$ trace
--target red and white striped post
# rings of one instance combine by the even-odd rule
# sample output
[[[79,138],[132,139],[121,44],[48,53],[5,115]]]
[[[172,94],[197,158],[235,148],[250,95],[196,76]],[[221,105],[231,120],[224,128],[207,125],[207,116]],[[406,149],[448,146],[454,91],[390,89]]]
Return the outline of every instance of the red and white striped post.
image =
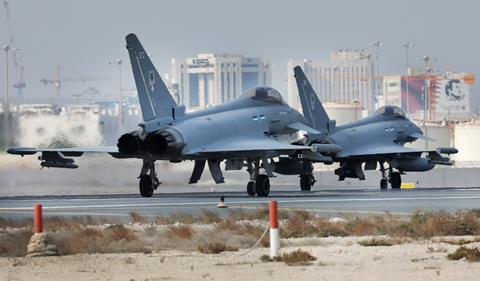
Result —
[[[269,208],[270,230],[270,256],[271,258],[278,257],[279,255],[279,250],[280,246],[279,239],[278,218],[278,205],[277,201],[273,200],[269,202]]]
[[[34,206],[34,232],[37,233],[42,233],[43,231],[42,211],[42,205],[38,203],[37,202]]]

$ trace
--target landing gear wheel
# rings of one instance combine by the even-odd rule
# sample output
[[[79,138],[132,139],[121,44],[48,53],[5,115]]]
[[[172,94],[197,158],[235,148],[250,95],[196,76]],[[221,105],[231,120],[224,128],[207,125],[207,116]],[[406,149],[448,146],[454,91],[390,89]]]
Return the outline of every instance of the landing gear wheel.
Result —
[[[267,197],[269,193],[270,189],[270,185],[268,176],[263,174],[257,176],[255,183],[256,192],[258,197]]]
[[[256,194],[256,190],[255,181],[249,181],[247,185],[247,194],[250,196],[255,196]]]
[[[148,175],[142,175],[141,177],[140,175],[139,187],[141,196],[144,197],[152,197],[154,190],[153,183],[151,177]]]
[[[300,175],[300,183],[301,191],[311,191],[311,188],[312,184],[309,175]]]
[[[392,189],[400,189],[401,187],[401,176],[399,172],[392,172],[390,178],[390,182]]]
[[[380,183],[380,187],[383,191],[384,190],[388,188],[388,180],[384,178],[385,179],[381,179]]]

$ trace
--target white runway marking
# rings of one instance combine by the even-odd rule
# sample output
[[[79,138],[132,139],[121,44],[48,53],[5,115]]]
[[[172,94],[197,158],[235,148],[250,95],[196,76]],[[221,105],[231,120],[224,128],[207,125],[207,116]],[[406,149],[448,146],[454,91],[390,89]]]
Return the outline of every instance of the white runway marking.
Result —
[[[124,213],[106,213],[84,212],[65,212],[49,211],[45,211],[44,214],[47,215],[70,216],[103,216],[107,217],[109,216],[116,217],[130,217],[130,214]],[[369,214],[374,214],[383,215],[388,211],[377,211],[355,210],[344,210],[330,209],[332,210],[324,209],[305,209],[303,208],[301,209],[309,212],[324,213],[330,213],[334,212],[339,213],[346,213]],[[236,206],[230,206],[227,208],[234,209],[258,209],[258,207]],[[8,212],[19,214],[32,214],[32,211],[26,211],[24,210],[18,211],[10,211]],[[410,215],[410,213],[400,212],[387,212],[393,215],[405,216]],[[281,210],[291,210],[289,211],[299,210],[296,208],[278,208]],[[157,217],[161,215],[156,215],[142,214],[142,216],[149,217]],[[216,208],[215,206],[211,209]]]
[[[465,199],[472,200],[478,200],[480,197],[476,196],[472,197],[464,196],[436,196],[434,197],[408,197],[386,198],[353,198],[331,199],[310,199],[288,200],[276,200],[280,203],[304,203],[349,202],[368,202],[391,201],[415,201],[438,200],[461,200]],[[216,205],[219,201],[210,201],[206,202],[171,202],[128,204],[118,204],[90,205],[68,206],[44,206],[43,209],[48,210],[60,210],[64,209],[69,210],[73,209],[108,208],[118,209],[140,207],[174,207],[178,206],[180,207],[193,206],[191,207],[201,206]],[[271,200],[276,199],[273,197],[270,199],[248,201],[227,201],[226,204],[239,204],[237,205],[245,204],[249,205],[254,204],[266,204]],[[5,208],[0,208],[0,211],[32,210],[34,207],[7,207]]]

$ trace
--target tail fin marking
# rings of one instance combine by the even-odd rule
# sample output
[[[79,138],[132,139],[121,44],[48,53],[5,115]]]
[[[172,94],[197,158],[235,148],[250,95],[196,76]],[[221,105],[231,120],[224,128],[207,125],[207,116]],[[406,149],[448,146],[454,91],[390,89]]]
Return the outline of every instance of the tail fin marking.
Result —
[[[160,117],[166,117],[171,116],[172,108],[176,108],[177,105],[152,62],[135,34],[130,34],[125,37],[129,54],[140,103],[141,108],[144,121],[148,121]]]
[[[331,122],[323,106],[304,73],[300,66],[295,66],[294,71],[295,77],[302,107],[303,114],[313,128],[323,132],[329,131]]]

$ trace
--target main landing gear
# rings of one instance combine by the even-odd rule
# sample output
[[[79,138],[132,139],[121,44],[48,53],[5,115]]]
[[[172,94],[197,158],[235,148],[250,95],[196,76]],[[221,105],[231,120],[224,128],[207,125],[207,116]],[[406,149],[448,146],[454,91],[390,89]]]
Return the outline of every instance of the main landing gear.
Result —
[[[380,181],[380,187],[383,191],[384,190],[388,188],[388,183],[390,183],[392,189],[400,190],[402,181],[400,172],[394,172],[392,167],[390,166],[389,165],[388,172],[388,176],[387,178],[386,171],[384,166],[384,162],[380,162],[380,170],[382,174],[382,178]]]
[[[270,191],[270,187],[269,176],[265,174],[259,174],[260,166],[260,158],[253,161],[249,160],[247,162],[247,171],[250,175],[250,180],[247,185],[247,194],[250,196],[267,197]],[[268,163],[263,163],[264,168],[268,174],[269,173],[268,168],[269,170]],[[266,160],[261,160],[264,161]]]
[[[313,166],[311,162],[304,160],[306,161],[302,161],[303,168],[302,170],[304,174],[300,174],[300,183],[301,191],[311,191],[311,187],[313,186],[316,181],[314,176],[313,173]]]
[[[153,194],[155,189],[160,185],[160,183],[156,175],[155,168],[155,161],[151,160],[143,160],[143,163],[141,172],[139,178],[140,179],[139,184],[140,195],[143,197],[152,197]]]

